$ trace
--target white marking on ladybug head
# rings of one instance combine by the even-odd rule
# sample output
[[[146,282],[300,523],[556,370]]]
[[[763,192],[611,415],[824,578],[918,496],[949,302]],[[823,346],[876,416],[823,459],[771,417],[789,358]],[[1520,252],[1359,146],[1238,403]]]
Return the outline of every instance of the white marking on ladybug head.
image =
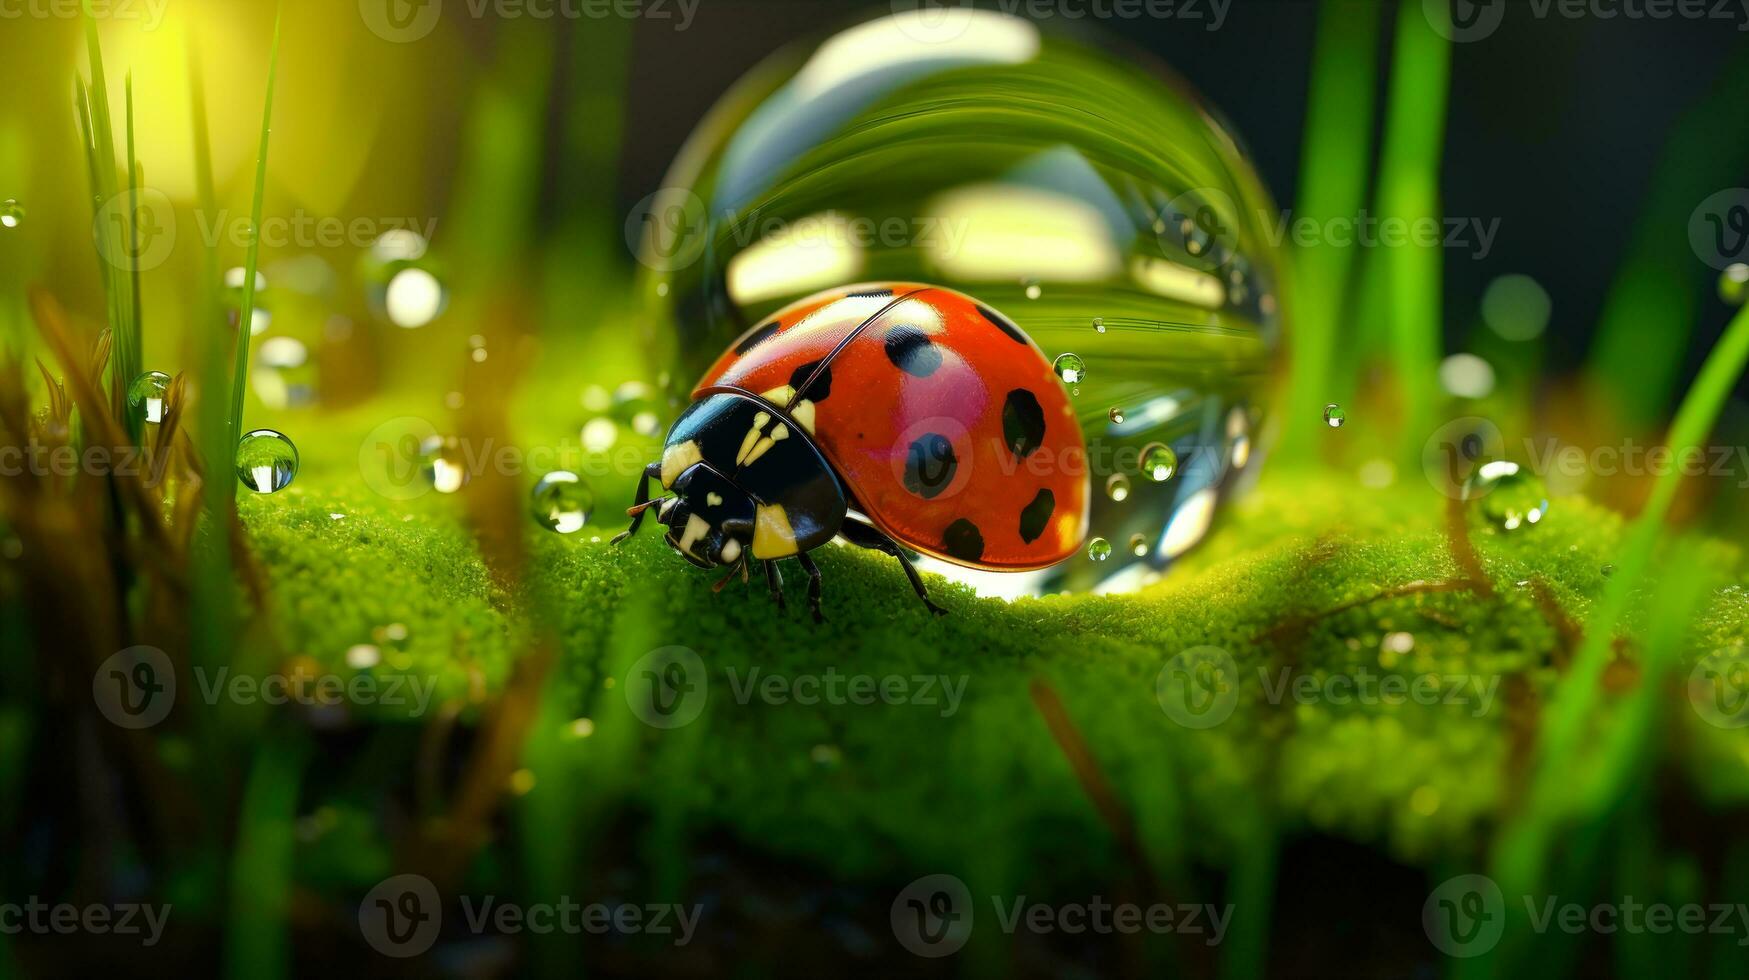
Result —
[[[718,494],[713,491],[707,492],[706,499],[707,505],[712,507],[721,506],[723,503],[723,498]]]
[[[688,522],[678,545],[680,551],[691,552],[699,558],[708,557],[693,550],[694,545],[707,537],[711,529],[711,525],[703,518],[696,514],[690,514]]]
[[[730,564],[736,561],[741,556],[742,546],[738,540],[730,538],[723,545],[721,551],[721,563]]]

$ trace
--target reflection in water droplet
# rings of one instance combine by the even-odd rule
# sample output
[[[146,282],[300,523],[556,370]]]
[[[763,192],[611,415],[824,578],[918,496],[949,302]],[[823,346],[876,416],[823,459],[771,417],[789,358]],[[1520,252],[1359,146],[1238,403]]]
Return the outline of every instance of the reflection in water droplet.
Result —
[[[1088,542],[1088,557],[1095,562],[1105,562],[1111,555],[1113,550],[1110,542],[1101,537],[1094,537]]]
[[[1107,480],[1106,489],[1108,496],[1114,501],[1120,502],[1128,498],[1131,489],[1129,479],[1121,473],[1114,473]]]
[[[27,212],[16,199],[6,199],[0,206],[0,226],[10,229],[19,227],[23,222]]]
[[[1053,369],[1065,384],[1078,385],[1085,380],[1085,364],[1081,357],[1072,353],[1065,353],[1058,356],[1053,363]]]
[[[1164,482],[1170,479],[1177,470],[1178,460],[1174,451],[1169,447],[1161,443],[1153,443],[1143,449],[1140,459],[1140,468],[1143,475],[1154,482]]]
[[[1108,416],[1111,422],[1115,424],[1122,424],[1125,418],[1122,408],[1114,407],[1109,410]]]
[[[1143,557],[1147,554],[1149,543],[1147,537],[1141,534],[1134,534],[1130,539],[1129,543],[1131,552],[1138,557]]]
[[[127,406],[130,417],[152,425],[162,423],[167,393],[172,381],[171,377],[163,372],[150,371],[141,375],[130,384],[127,393]]]
[[[245,434],[239,442],[236,454],[236,471],[241,482],[251,490],[260,494],[275,493],[290,485],[296,475],[298,467],[298,453],[290,439],[273,429],[258,429]]]
[[[421,470],[424,476],[438,492],[448,494],[457,492],[469,480],[464,450],[458,438],[438,435],[426,439],[420,446]]]
[[[594,496],[590,488],[575,473],[561,470],[548,473],[537,482],[532,492],[534,518],[542,526],[561,534],[575,533],[585,525],[594,506]]]
[[[590,420],[582,427],[581,438],[584,449],[592,453],[602,453],[612,448],[618,437],[618,427],[612,419],[603,417]]]
[[[1744,305],[1749,298],[1749,264],[1736,263],[1729,266],[1722,272],[1719,282],[1719,294],[1722,301],[1731,305]]]
[[[1508,531],[1540,522],[1547,513],[1549,505],[1546,490],[1540,478],[1511,461],[1495,460],[1480,465],[1465,483],[1462,497],[1466,502],[1477,501],[1479,511],[1489,523]]]
[[[1330,428],[1340,428],[1345,424],[1346,418],[1345,412],[1339,405],[1332,403],[1325,406],[1323,412],[1323,419]]]

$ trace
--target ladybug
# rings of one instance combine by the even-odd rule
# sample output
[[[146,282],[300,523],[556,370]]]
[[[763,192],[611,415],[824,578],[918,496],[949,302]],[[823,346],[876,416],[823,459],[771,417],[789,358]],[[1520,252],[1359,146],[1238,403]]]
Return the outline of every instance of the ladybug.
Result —
[[[912,283],[869,283],[800,300],[742,335],[709,369],[667,435],[662,457],[643,470],[628,529],[613,540],[616,544],[634,533],[653,506],[671,547],[694,566],[730,569],[720,585],[761,562],[775,603],[784,608],[779,559],[794,558],[809,577],[809,608],[820,621],[821,572],[808,553],[836,538],[897,557],[919,599],[940,616],[905,548],[970,568],[1016,572],[1053,565],[1077,551],[1088,527],[1089,489],[1085,446],[1077,417],[1047,358],[1015,324],[975,299],[944,288]],[[652,479],[666,492],[651,498]]]

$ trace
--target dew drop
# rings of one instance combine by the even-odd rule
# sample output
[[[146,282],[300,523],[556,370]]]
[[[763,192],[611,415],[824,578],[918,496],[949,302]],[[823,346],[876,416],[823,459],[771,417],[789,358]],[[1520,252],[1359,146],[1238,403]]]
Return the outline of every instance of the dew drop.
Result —
[[[1123,410],[1118,407],[1112,407],[1108,413],[1110,421],[1115,424],[1123,424],[1125,417]]]
[[[1132,535],[1129,541],[1130,550],[1136,557],[1145,557],[1147,553],[1149,545],[1149,541],[1147,537],[1139,533]]]
[[[1722,272],[1719,282],[1719,293],[1721,300],[1730,305],[1740,306],[1749,300],[1749,264],[1736,263],[1729,266]]]
[[[1165,482],[1173,476],[1178,466],[1178,460],[1174,450],[1162,443],[1153,443],[1143,449],[1140,459],[1140,468],[1143,475],[1154,482]]]
[[[0,226],[10,229],[19,227],[25,219],[26,211],[16,199],[6,199],[0,206]]]
[[[1122,502],[1129,496],[1131,487],[1128,477],[1120,473],[1114,473],[1108,479],[1106,485],[1107,494],[1113,501]]]
[[[1103,318],[1099,317],[1092,318],[1092,325],[1096,332],[1102,334],[1106,332],[1106,328]]]
[[[166,398],[172,381],[171,377],[163,372],[150,371],[141,375],[130,384],[127,393],[127,406],[130,417],[151,424],[160,424],[163,419]]]
[[[249,489],[260,494],[276,493],[290,485],[296,475],[298,467],[298,453],[291,440],[281,433],[271,429],[258,429],[245,434],[239,442],[236,454],[236,468],[239,479]]]
[[[1063,382],[1070,385],[1078,385],[1085,380],[1085,364],[1081,357],[1072,353],[1065,353],[1058,356],[1053,363],[1053,369]]]
[[[425,478],[437,492],[447,494],[455,493],[465,485],[468,479],[465,455],[459,439],[452,436],[435,435],[423,441],[420,448],[421,471]]]
[[[1606,563],[1600,568],[1601,574],[1605,577],[1611,577],[1615,573],[1616,567],[1610,563]]]
[[[1113,549],[1109,541],[1101,537],[1093,537],[1088,544],[1088,555],[1091,560],[1097,562],[1104,562],[1111,556]]]
[[[1024,289],[1024,294],[1028,300],[1037,300],[1042,294],[1042,288],[1036,280],[1029,279],[1021,281]]]
[[[1346,418],[1344,410],[1338,404],[1330,403],[1323,408],[1323,419],[1330,428],[1340,428],[1345,424]]]
[[[595,503],[591,489],[574,472],[559,470],[548,473],[537,482],[532,492],[534,517],[542,526],[561,534],[571,534],[581,529],[586,523]]]
[[[1507,531],[1538,523],[1546,516],[1549,506],[1546,489],[1540,479],[1514,462],[1493,460],[1477,468],[1464,485],[1463,498],[1466,502],[1476,501],[1480,512],[1489,523]]]

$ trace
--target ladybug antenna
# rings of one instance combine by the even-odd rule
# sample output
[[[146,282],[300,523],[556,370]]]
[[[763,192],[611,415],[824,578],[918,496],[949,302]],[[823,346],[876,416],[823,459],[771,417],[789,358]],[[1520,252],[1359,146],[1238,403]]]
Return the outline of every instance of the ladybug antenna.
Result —
[[[835,346],[826,356],[820,360],[813,370],[801,384],[796,386],[790,400],[784,407],[785,412],[793,410],[797,404],[806,398],[805,394],[841,352],[865,330],[877,320],[906,300],[933,287],[923,286],[897,296],[863,321],[839,342]]]
[[[673,499],[673,494],[665,494],[665,495],[653,498],[643,503],[634,505],[628,508],[626,512],[628,516],[635,516],[647,509],[668,500]]]

